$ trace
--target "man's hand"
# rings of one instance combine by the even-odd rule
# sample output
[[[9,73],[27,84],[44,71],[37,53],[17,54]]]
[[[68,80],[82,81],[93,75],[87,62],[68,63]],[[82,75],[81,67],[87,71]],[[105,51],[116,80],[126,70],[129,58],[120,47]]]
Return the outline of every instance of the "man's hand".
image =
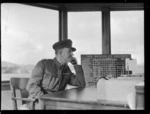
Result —
[[[71,62],[73,65],[77,65],[78,63],[77,64],[77,59],[74,57],[73,56]]]

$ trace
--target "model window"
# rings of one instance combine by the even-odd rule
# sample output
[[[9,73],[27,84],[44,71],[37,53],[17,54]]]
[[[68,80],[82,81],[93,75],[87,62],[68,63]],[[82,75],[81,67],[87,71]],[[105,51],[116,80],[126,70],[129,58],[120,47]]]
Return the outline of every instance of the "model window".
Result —
[[[101,13],[100,11],[98,12],[69,12],[68,15],[68,38],[70,38],[72,39],[74,43],[73,45],[76,47],[81,47],[77,49],[79,50],[75,52],[75,56],[77,56],[80,63],[81,59],[81,54],[102,54],[102,30],[101,17]]]
[[[30,6],[29,5],[25,5],[13,3],[5,3],[1,4],[1,19],[2,29],[1,27],[2,34],[1,38],[2,60],[2,80],[8,80],[12,76],[29,76],[30,78],[30,72],[31,74],[33,68],[38,61],[45,58],[53,58],[54,56],[54,52],[52,48],[52,46],[57,40],[58,42],[58,11]]]
[[[135,59],[137,62],[137,68],[136,72],[139,73],[144,73],[144,11],[111,11],[111,50],[112,54],[131,54],[131,58]]]

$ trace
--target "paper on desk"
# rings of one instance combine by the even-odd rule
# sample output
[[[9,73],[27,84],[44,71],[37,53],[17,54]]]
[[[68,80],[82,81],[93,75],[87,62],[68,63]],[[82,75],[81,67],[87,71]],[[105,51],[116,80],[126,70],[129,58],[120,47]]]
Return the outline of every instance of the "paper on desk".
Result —
[[[135,109],[135,85],[140,82],[138,81],[133,81],[135,80],[131,81],[121,80],[114,79],[110,80],[106,80],[100,79],[102,80],[99,80],[97,87],[97,98],[98,100],[111,101],[120,103],[122,102],[124,104],[128,104],[130,108],[131,109]]]

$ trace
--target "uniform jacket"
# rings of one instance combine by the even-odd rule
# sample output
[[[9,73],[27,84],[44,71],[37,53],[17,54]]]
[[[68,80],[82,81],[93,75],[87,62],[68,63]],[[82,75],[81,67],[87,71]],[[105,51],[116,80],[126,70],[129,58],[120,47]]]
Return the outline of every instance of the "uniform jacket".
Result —
[[[30,79],[27,85],[27,89],[29,92],[29,98],[37,98],[42,95],[45,94],[52,92],[55,92],[65,90],[66,87],[68,83],[69,84],[74,86],[85,87],[85,80],[83,70],[81,65],[76,65],[74,66],[76,73],[76,75],[73,74],[68,66],[69,65],[65,65],[61,66],[61,65],[56,58],[52,59],[44,59],[38,62],[34,68],[32,72],[31,78]]]

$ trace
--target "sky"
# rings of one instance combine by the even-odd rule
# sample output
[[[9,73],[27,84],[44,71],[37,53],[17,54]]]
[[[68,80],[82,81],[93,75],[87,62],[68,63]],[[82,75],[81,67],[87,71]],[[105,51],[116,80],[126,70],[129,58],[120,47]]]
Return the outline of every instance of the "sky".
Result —
[[[1,39],[1,53],[2,61],[6,61],[11,62],[18,64],[36,64],[40,60],[44,58],[54,58],[54,51],[52,48],[53,44],[58,41],[58,11],[41,8],[25,5],[13,3],[2,3],[1,6],[1,34],[2,32]],[[129,12],[125,11],[123,12],[111,12],[111,45],[112,51],[111,49],[112,54],[131,54],[131,56],[137,60],[137,64],[142,65],[144,64],[144,11],[131,11]],[[102,43],[101,12],[68,12],[68,38],[73,40],[73,46],[77,48],[77,50],[74,54],[77,58],[80,64],[81,61],[80,58],[81,54],[102,54]]]

